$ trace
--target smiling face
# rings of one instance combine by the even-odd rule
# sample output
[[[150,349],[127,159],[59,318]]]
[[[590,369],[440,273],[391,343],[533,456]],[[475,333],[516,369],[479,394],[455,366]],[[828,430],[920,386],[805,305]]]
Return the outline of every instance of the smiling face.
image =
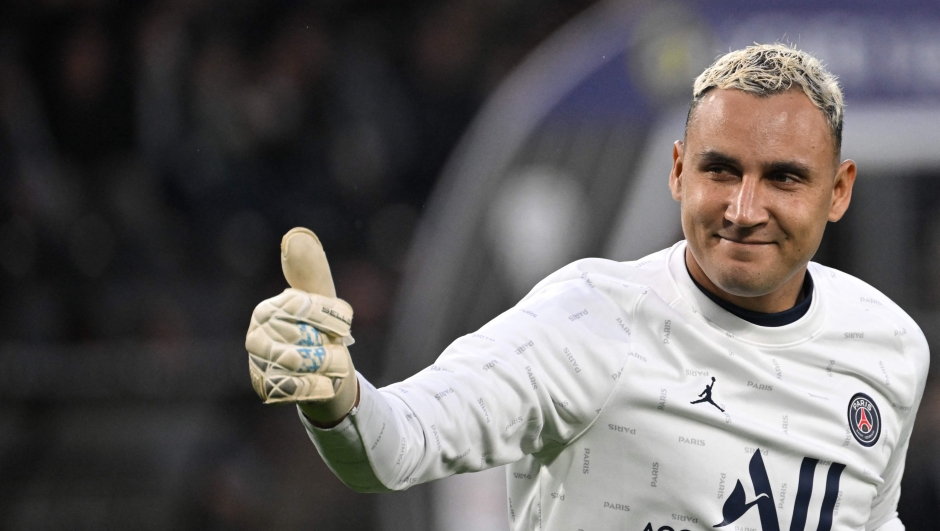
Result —
[[[804,279],[801,273],[818,248],[828,221],[838,221],[848,207],[856,170],[851,160],[838,164],[834,138],[824,115],[799,88],[762,98],[736,89],[712,89],[697,104],[687,128],[685,142],[675,142],[670,187],[674,198],[681,203],[682,230],[688,242],[687,263],[694,278],[715,294],[735,304],[756,311],[773,312],[788,309],[795,303]]]

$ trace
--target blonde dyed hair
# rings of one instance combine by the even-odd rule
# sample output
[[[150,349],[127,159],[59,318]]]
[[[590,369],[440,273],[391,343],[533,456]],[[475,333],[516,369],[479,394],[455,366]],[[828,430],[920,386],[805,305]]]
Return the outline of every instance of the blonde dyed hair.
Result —
[[[688,121],[692,116],[692,112],[708,91],[712,89],[736,89],[761,97],[768,97],[798,87],[805,93],[814,105],[824,113],[834,138],[837,154],[841,148],[844,106],[844,98],[835,76],[826,70],[820,61],[810,54],[787,45],[777,43],[773,44],[756,44],[721,56],[694,80],[693,97],[690,107]]]

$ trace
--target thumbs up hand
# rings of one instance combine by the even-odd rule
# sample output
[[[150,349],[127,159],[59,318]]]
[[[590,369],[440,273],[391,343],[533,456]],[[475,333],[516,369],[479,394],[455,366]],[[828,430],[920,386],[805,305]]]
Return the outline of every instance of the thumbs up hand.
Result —
[[[291,287],[279,295],[260,303],[254,310],[246,338],[246,346],[249,356],[249,369],[253,388],[266,404],[286,402],[296,402],[310,419],[319,424],[333,424],[345,417],[354,405],[357,397],[358,385],[352,361],[347,348],[353,342],[350,333],[353,311],[349,304],[336,297],[329,267],[320,242],[310,230],[295,227],[285,235],[281,243],[282,269]]]

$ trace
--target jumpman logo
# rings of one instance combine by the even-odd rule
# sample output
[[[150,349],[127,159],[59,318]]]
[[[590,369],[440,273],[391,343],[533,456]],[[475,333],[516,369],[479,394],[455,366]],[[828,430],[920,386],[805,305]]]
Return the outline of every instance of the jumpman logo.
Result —
[[[716,380],[715,377],[711,377],[712,383],[706,386],[704,391],[698,396],[703,398],[691,402],[691,404],[696,404],[706,402],[711,404],[717,408],[722,412],[726,411],[723,409],[714,402],[712,398],[712,391]]]

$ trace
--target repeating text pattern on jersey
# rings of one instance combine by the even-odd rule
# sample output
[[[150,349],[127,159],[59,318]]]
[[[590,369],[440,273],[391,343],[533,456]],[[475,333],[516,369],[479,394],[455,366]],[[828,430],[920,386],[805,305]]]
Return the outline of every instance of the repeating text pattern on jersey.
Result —
[[[885,296],[850,275],[810,263],[815,289],[810,311],[794,324],[773,328],[751,325],[717,306],[693,285],[684,266],[684,241],[637,262],[619,263],[596,259],[578,261],[544,280],[520,303],[479,330],[452,343],[434,365],[403,382],[376,391],[362,378],[362,398],[357,412],[334,430],[307,429],[322,455],[341,478],[363,490],[395,490],[449,475],[507,464],[508,514],[512,529],[668,531],[722,529],[742,531],[887,529],[899,524],[896,513],[907,443],[925,380],[929,353],[922,333],[914,322]],[[367,456],[349,465],[351,454]]]

